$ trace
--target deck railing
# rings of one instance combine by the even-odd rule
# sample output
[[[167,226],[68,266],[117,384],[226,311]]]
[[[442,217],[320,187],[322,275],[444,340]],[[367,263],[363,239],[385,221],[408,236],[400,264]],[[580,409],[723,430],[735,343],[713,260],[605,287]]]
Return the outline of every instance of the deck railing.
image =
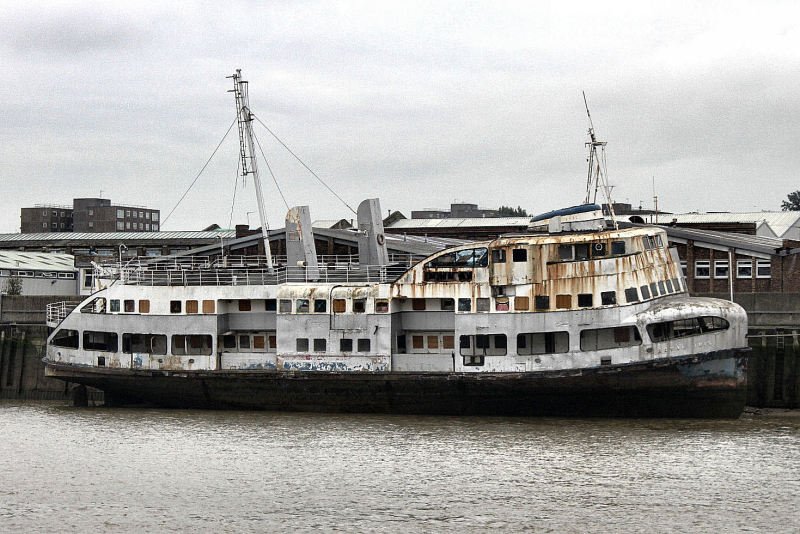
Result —
[[[65,319],[70,312],[76,308],[79,302],[75,301],[61,301],[59,302],[49,303],[46,307],[46,323],[50,326],[55,326]]]
[[[343,256],[318,256],[319,265],[315,268],[285,265],[285,257],[276,259],[284,262],[269,268],[264,257],[245,256],[165,258],[159,262],[157,258],[135,258],[127,262],[96,266],[95,275],[99,279],[107,279],[130,285],[157,286],[196,286],[273,285],[285,283],[384,283],[393,282],[418,261],[419,257],[405,255],[391,257],[389,265],[358,265],[356,255]]]

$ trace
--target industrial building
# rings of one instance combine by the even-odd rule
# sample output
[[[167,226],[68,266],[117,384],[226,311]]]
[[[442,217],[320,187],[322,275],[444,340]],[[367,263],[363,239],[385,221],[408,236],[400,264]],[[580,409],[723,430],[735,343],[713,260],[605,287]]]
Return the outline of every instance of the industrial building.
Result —
[[[39,204],[33,207],[21,208],[21,232],[26,234],[31,233],[80,232],[86,233],[113,232],[156,232],[160,230],[160,211],[140,206],[112,204],[110,199],[96,198],[75,198],[72,206]]]

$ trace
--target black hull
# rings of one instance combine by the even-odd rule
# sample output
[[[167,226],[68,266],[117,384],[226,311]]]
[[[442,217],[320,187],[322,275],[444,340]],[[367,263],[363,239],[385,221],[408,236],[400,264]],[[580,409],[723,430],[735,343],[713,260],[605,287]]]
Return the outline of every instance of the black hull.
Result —
[[[563,372],[494,373],[353,373],[250,371],[193,371],[139,370],[81,367],[47,361],[46,375],[104,390],[108,404],[147,404],[175,408],[269,410],[328,412],[475,415],[615,417],[736,418],[742,413],[746,398],[746,349],[722,351],[682,358]],[[713,362],[727,364],[724,371],[708,371],[703,368]]]

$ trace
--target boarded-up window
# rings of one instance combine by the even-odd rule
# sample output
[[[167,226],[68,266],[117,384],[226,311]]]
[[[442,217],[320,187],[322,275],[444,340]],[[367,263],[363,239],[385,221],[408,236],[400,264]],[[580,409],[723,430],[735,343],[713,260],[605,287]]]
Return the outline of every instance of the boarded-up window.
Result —
[[[198,301],[196,300],[187,300],[186,303],[186,313],[189,314],[197,314],[198,312]]]
[[[420,335],[413,335],[412,338],[412,348],[416,349],[420,349],[424,348],[424,337]]]
[[[571,308],[571,295],[556,295],[556,307],[560,309],[567,309]]]
[[[412,309],[418,311],[422,311],[426,309],[426,303],[425,299],[415,298],[413,299],[412,300]]]
[[[239,300],[238,301],[238,307],[239,311],[251,311],[251,301],[248,299],[241,299]]]
[[[280,299],[279,304],[279,312],[282,313],[291,313],[292,309],[292,301],[288,299]]]
[[[277,347],[277,343],[276,339],[277,339],[275,335],[269,335],[268,338],[269,345],[269,349],[274,351]]]
[[[139,300],[139,312],[143,314],[145,313],[149,313],[150,311],[150,301],[148,300]]]
[[[202,312],[205,314],[211,314],[215,313],[215,301],[213,300],[203,300],[202,305]]]
[[[476,301],[476,310],[479,312],[488,312],[489,310],[490,303],[490,299],[488,298],[477,298]]]
[[[253,336],[253,348],[257,350],[263,350],[266,348],[265,341],[266,341],[265,336],[260,335],[257,335]]]
[[[444,335],[442,338],[442,348],[445,349],[453,349],[454,347],[454,336],[452,335]]]
[[[517,296],[514,300],[514,309],[518,311],[525,311],[529,309],[529,297],[525,296]]]
[[[427,336],[427,344],[429,349],[438,349],[438,336],[434,335],[430,335],[432,336]]]
[[[344,299],[334,299],[332,308],[334,313],[345,313],[346,309],[346,300]]]

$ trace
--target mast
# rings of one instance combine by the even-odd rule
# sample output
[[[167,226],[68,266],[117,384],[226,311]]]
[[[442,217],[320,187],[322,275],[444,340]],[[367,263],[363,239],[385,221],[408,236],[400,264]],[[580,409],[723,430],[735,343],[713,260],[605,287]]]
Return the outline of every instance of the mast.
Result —
[[[614,229],[618,229],[618,225],[611,197],[611,187],[608,183],[606,168],[605,149],[607,142],[597,140],[594,129],[585,93],[583,91],[583,96],[589,124],[589,131],[590,141],[585,144],[589,147],[588,165],[585,204],[596,203],[598,189],[602,188],[608,206],[609,212]],[[601,152],[598,154],[598,146]],[[594,193],[592,196],[592,189],[594,189]]]
[[[256,197],[268,270],[272,271],[273,265],[268,233],[268,228],[260,179],[258,171],[254,137],[252,129],[253,117],[249,105],[248,82],[241,79],[241,69],[237,69],[235,74],[229,77],[233,79],[237,111],[237,120],[239,133],[242,176],[253,175],[253,181],[255,185]]]

